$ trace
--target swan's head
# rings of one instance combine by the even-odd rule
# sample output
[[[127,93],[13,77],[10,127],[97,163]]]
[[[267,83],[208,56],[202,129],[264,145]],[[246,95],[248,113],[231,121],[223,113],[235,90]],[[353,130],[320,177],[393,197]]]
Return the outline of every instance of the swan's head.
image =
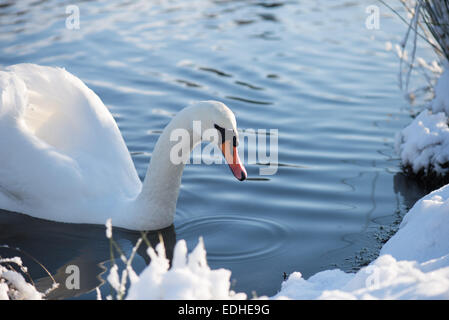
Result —
[[[238,132],[234,113],[223,103],[216,101],[203,101],[193,104],[191,107],[194,114],[194,119],[201,121],[201,127],[193,128],[194,134],[202,138],[203,141],[208,141],[217,143],[222,152],[225,159],[234,175],[238,180],[242,181],[247,178],[246,170],[240,160],[237,149],[239,142]],[[218,134],[218,140],[213,137],[217,137]],[[206,134],[210,132],[214,134]]]

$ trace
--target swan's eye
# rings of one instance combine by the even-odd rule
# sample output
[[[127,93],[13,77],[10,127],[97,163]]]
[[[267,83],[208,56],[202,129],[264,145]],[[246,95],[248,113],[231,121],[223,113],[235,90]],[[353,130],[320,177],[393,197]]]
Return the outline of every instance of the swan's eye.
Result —
[[[236,136],[233,129],[226,129],[217,125],[218,124],[214,124],[214,127],[217,129],[220,134],[222,139],[222,143],[223,143],[227,140],[232,140],[233,142],[233,146],[236,147],[237,145],[237,141]]]

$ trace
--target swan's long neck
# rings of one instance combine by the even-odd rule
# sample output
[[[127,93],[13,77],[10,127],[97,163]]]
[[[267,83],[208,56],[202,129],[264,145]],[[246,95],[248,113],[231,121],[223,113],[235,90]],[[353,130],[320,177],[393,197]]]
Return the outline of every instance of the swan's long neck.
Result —
[[[189,157],[193,147],[201,140],[195,138],[192,133],[192,122],[186,112],[179,112],[166,127],[159,138],[154,148],[149,166],[143,183],[141,192],[135,200],[134,209],[134,213],[138,216],[133,219],[138,225],[134,229],[146,230],[153,229],[158,229],[166,227],[173,223],[182,175],[185,164],[181,161],[177,163],[171,159],[171,152],[174,145],[177,147],[172,150],[184,150],[184,156]],[[184,137],[181,139],[175,134],[176,140],[172,142],[170,138],[175,129],[181,129],[184,133],[188,133],[189,140]]]

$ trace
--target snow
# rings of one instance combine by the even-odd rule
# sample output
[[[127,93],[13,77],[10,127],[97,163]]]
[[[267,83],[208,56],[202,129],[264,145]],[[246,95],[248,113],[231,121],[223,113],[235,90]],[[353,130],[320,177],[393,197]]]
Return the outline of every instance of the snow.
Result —
[[[429,65],[423,58],[419,57],[416,57],[416,60],[419,66],[427,70],[428,70],[434,74],[441,74],[443,73],[443,69],[436,60],[433,60]]]
[[[376,259],[374,263],[354,274],[348,274],[338,270],[331,270],[318,273],[307,280],[302,279],[300,273],[293,273],[287,281],[283,283],[281,292],[273,298],[306,299],[429,299],[449,299],[449,264],[446,258],[444,267],[432,268],[432,263],[426,263],[420,264],[414,261],[403,260],[399,261],[389,254],[385,254]]]
[[[435,96],[431,104],[431,108],[433,112],[437,112],[444,111],[449,116],[449,69],[445,69],[447,70],[441,75],[436,84],[434,88]]]
[[[380,253],[383,254],[390,254],[398,259],[405,260],[415,260],[421,263],[439,258],[449,253],[449,184],[435,191],[434,191],[418,201],[410,211],[406,215],[401,223],[399,232],[384,245]]]
[[[449,168],[446,167],[449,160],[449,129],[448,125],[449,105],[449,71],[446,70],[439,79],[435,87],[435,97],[430,105],[430,110],[424,110],[405,128],[396,136],[396,150],[399,155],[404,166],[409,166],[415,174],[419,173],[422,169],[425,175],[433,171],[441,175],[447,174]]]
[[[110,217],[109,220],[108,218],[105,225],[106,227],[106,237],[109,239],[113,238],[112,237],[112,222]]]
[[[40,300],[43,298],[43,294],[37,291],[33,285],[27,282],[21,274],[13,270],[8,269],[2,264],[8,264],[13,263],[25,270],[22,265],[21,259],[17,257],[12,258],[8,258],[0,259],[0,300]]]
[[[114,264],[110,269],[109,275],[107,276],[107,280],[115,291],[120,292],[121,290],[121,286],[120,279],[118,271],[118,266]]]
[[[411,167],[414,173],[418,173],[421,169],[427,174],[430,169],[442,175],[449,170],[443,166],[449,159],[449,128],[447,124],[447,116],[442,112],[434,114],[428,110],[424,110],[413,120],[411,124],[402,130],[398,135],[396,139],[396,152],[400,155],[403,165]]]
[[[127,299],[234,299],[246,299],[245,293],[236,293],[230,290],[230,281],[231,271],[224,269],[211,270],[207,264],[206,253],[202,238],[200,238],[198,245],[190,254],[187,254],[187,248],[185,240],[178,241],[175,247],[173,259],[171,268],[169,268],[169,262],[165,254],[164,247],[160,244],[156,247],[156,251],[149,247],[148,252],[151,259],[150,265],[146,267],[139,277],[131,286],[128,293]]]
[[[323,292],[323,290],[335,290],[344,286],[354,276],[337,269],[332,270],[327,270],[316,274],[312,276],[307,280],[305,280],[300,272],[293,272],[286,281],[282,283],[281,291],[272,298],[277,299],[317,299]]]
[[[330,270],[318,273],[306,280],[302,278],[299,272],[293,273],[282,285],[282,290],[273,298],[308,299],[449,299],[449,185],[426,196],[417,202],[413,208],[407,213],[398,231],[383,247],[378,258],[369,265],[354,274],[345,273],[340,270]]]
[[[198,246],[188,255],[187,250],[186,242],[183,240],[178,241],[174,250],[174,255],[171,268],[169,270],[169,262],[165,255],[164,247],[160,244],[156,247],[156,251],[149,247],[148,252],[151,259],[150,265],[144,270],[136,281],[130,287],[127,299],[239,299],[245,299],[247,295],[240,293],[238,294],[230,290],[230,281],[231,271],[224,269],[211,270],[207,264],[206,253],[202,239],[201,237]]]

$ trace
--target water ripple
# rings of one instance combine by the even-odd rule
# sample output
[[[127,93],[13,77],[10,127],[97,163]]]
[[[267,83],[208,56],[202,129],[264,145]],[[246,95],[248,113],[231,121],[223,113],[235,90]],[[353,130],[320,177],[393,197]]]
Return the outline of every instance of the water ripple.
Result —
[[[206,216],[198,217],[182,220],[178,225],[176,229],[178,235],[184,238],[192,238],[200,236],[204,236],[209,261],[238,261],[263,258],[267,258],[274,255],[286,243],[289,231],[288,229],[277,222],[267,219],[241,216],[227,215],[220,215],[218,216]]]

